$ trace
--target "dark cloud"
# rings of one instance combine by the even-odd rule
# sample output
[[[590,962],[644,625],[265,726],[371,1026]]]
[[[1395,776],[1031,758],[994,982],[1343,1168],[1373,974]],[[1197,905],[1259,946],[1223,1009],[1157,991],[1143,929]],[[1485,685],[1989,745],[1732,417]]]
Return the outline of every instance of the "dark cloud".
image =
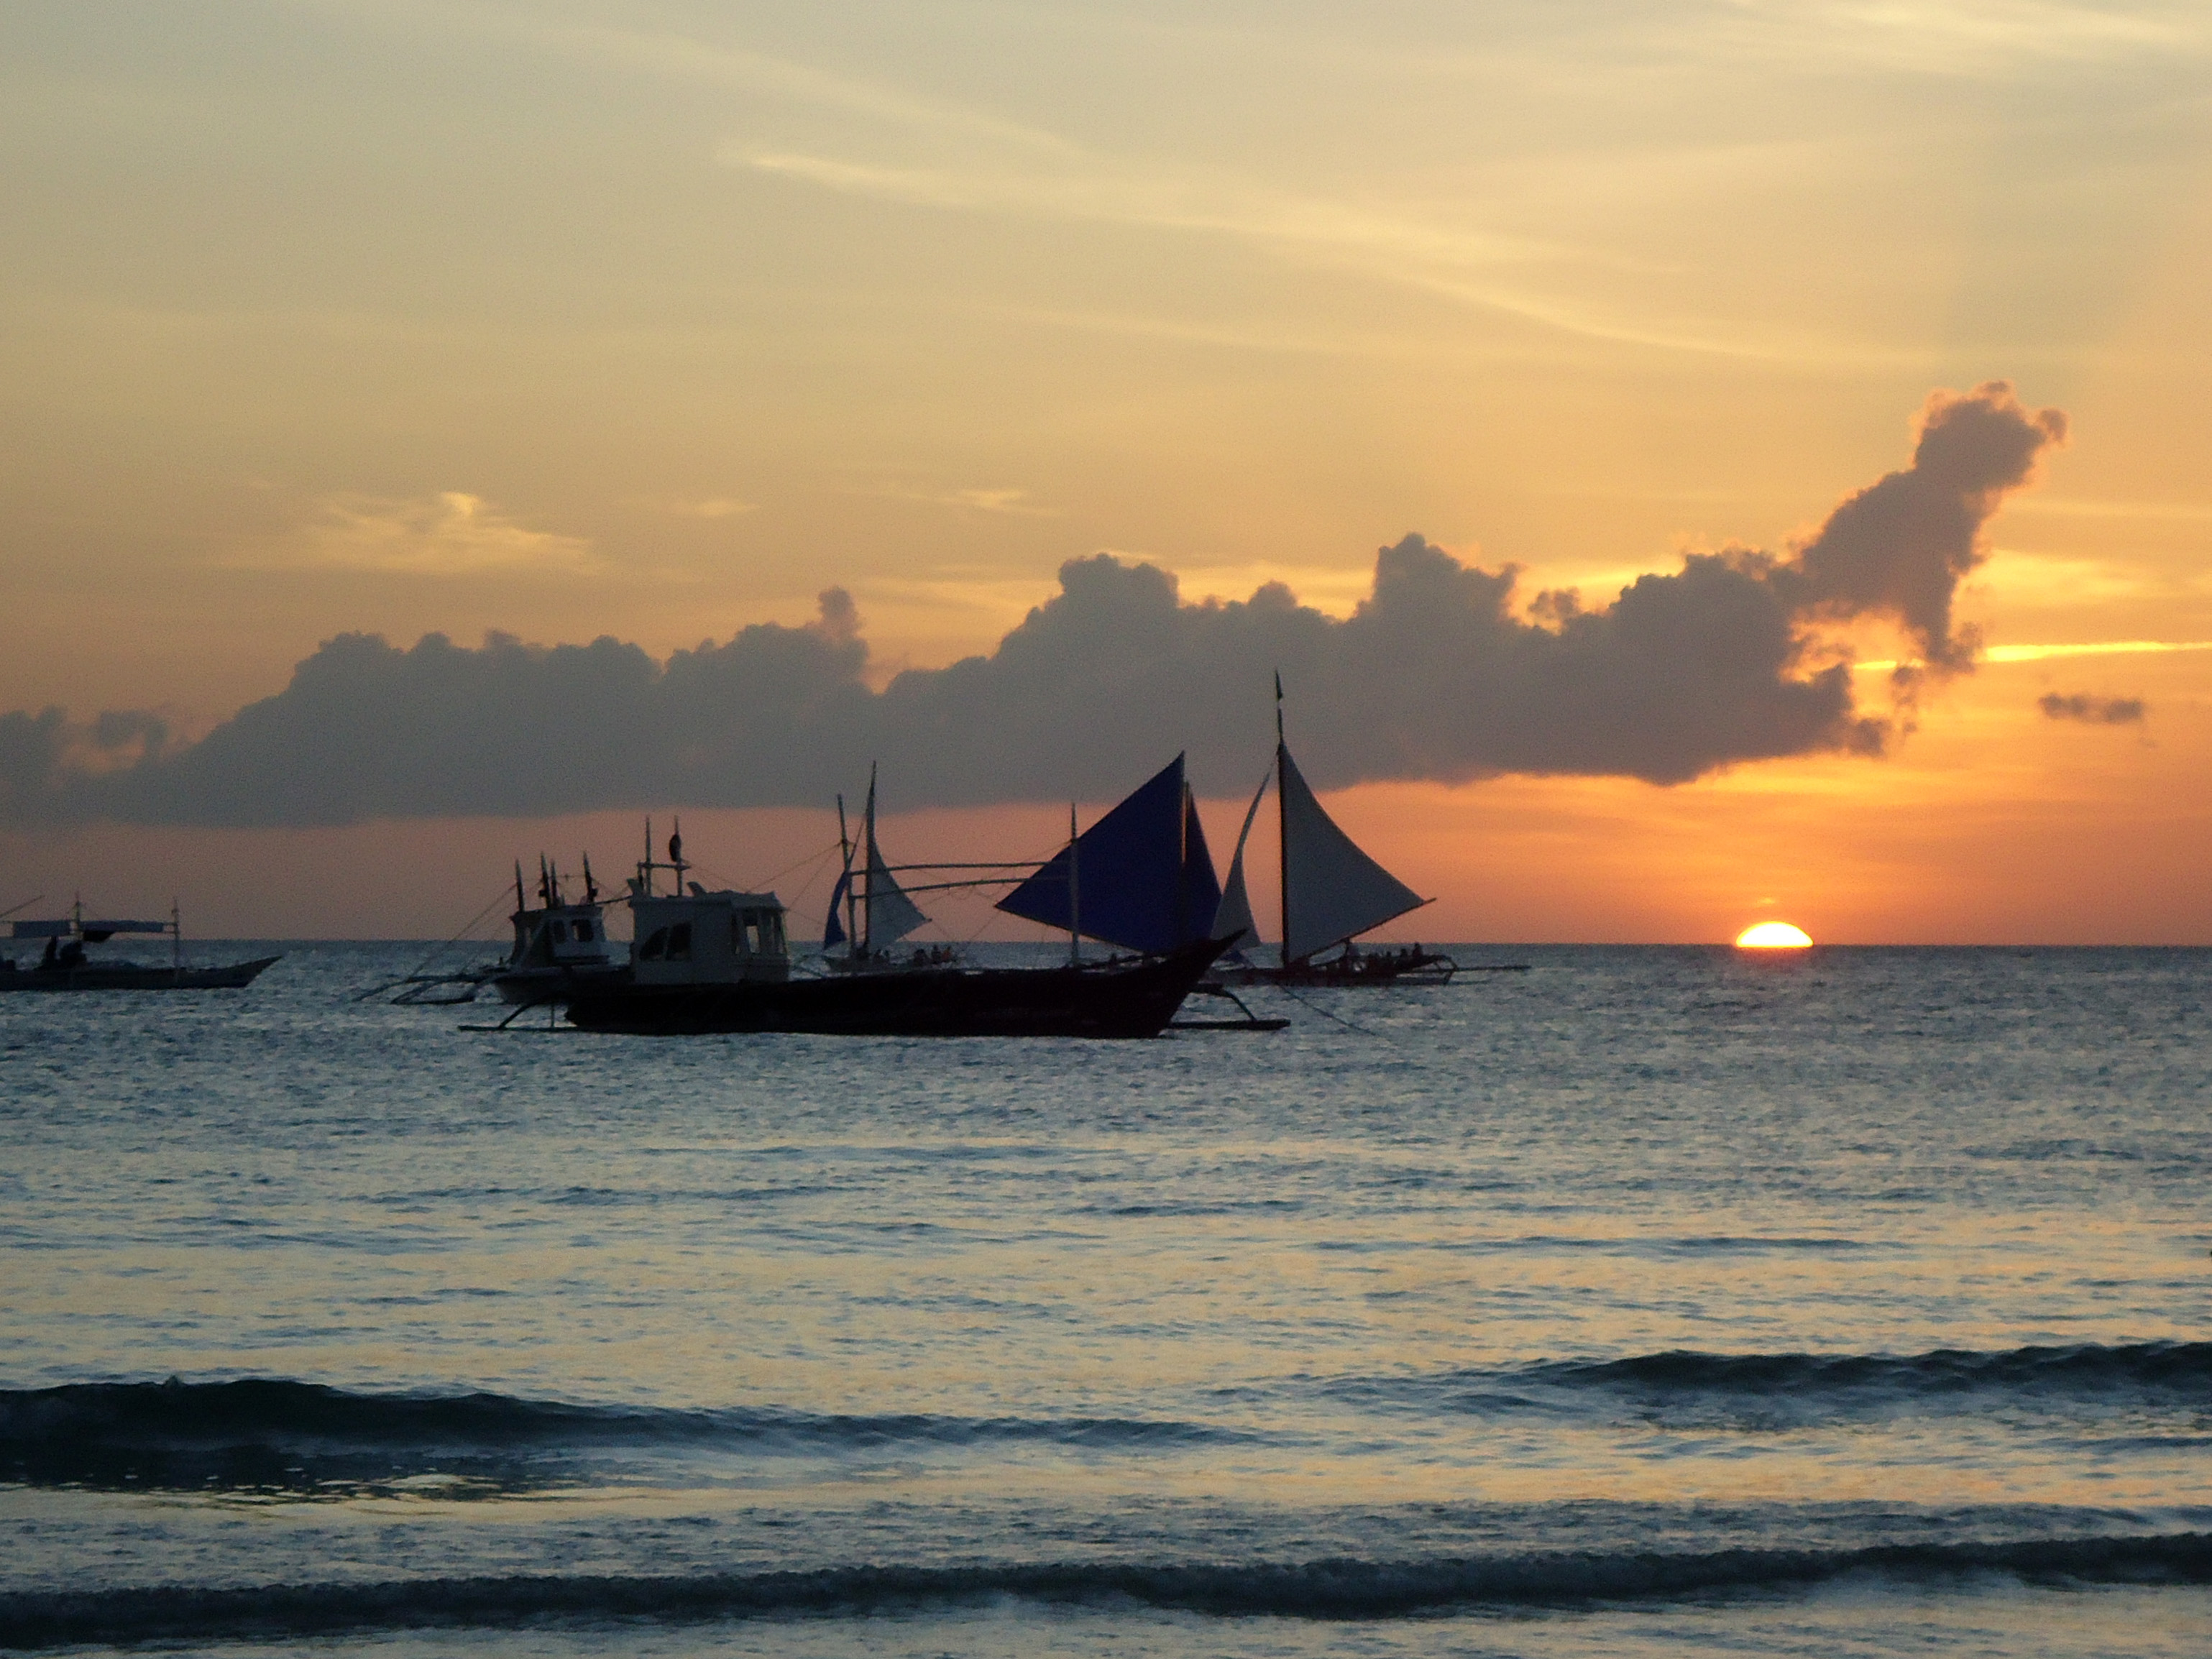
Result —
[[[2142,723],[2148,709],[2144,700],[2138,698],[2100,699],[2085,694],[2063,695],[2051,693],[2039,699],[2039,706],[2048,719],[2116,726]]]
[[[283,692],[248,707],[197,744],[173,749],[151,715],[105,714],[80,741],[58,710],[0,716],[0,781],[9,816],[207,823],[336,823],[388,816],[552,813],[594,808],[822,803],[881,759],[891,797],[903,805],[1105,796],[1188,747],[1203,787],[1229,793],[1250,787],[1272,739],[1271,675],[1283,673],[1302,764],[1324,787],[1387,778],[1461,781],[1502,773],[1617,775],[1675,783],[1735,763],[1808,753],[1880,754],[1892,728],[1855,705],[1850,670],[1819,648],[1820,629],[1871,617],[1895,622],[1936,673],[1970,667],[1974,640],[1951,616],[1957,582],[1984,556],[1983,526],[2065,430],[2061,413],[2026,409],[2002,382],[1936,395],[1923,409],[1912,462],[1843,502],[1813,538],[1778,554],[1736,547],[1687,556],[1679,572],[1643,576],[1601,609],[1567,592],[1521,598],[1513,566],[1486,571],[1411,535],[1378,553],[1371,592],[1348,619],[1330,618],[1271,583],[1242,601],[1184,604],[1169,572],[1103,555],[1064,564],[1059,589],[984,656],[899,675],[878,693],[864,681],[868,651],[851,597],[833,587],[806,626],[759,625],[662,660],[614,639],[545,648],[495,635],[474,649],[434,635],[404,650],[373,635],[341,635],[299,665]],[[135,762],[103,766],[92,749],[141,743]]]

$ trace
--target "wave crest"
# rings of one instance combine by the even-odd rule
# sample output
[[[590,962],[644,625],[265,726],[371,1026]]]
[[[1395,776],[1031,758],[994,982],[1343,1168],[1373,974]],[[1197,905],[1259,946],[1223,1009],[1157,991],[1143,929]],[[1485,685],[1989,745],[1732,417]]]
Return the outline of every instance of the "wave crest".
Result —
[[[21,1649],[82,1644],[307,1637],[352,1631],[425,1627],[498,1627],[549,1619],[678,1623],[806,1613],[862,1614],[1007,1597],[1040,1603],[1129,1605],[1221,1616],[1385,1620],[1461,1608],[1571,1607],[1597,1601],[1656,1601],[1808,1587],[1851,1576],[1912,1583],[1993,1572],[2037,1584],[2212,1583],[2212,1534],[2191,1533],[1972,1543],[1895,1545],[1844,1550],[1735,1549],[1701,1553],[1541,1554],[1386,1562],[1334,1559],[1298,1563],[1049,1563],[930,1567],[858,1566],[744,1575],[482,1577],[239,1588],[155,1587],[0,1595],[0,1644]]]

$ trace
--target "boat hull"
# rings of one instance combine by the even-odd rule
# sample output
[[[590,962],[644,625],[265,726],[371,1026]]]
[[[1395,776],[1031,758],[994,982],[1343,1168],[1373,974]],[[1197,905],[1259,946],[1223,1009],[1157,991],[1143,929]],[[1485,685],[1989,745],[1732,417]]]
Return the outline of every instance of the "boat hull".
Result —
[[[0,972],[0,992],[77,992],[129,990],[197,990],[245,988],[281,957],[272,957],[215,968],[182,969],[90,963],[73,968],[36,968]]]
[[[504,1005],[530,1006],[563,1002],[599,988],[628,983],[627,968],[608,965],[580,967],[533,967],[499,971],[490,975],[489,981]]]
[[[585,1030],[645,1035],[774,1032],[855,1036],[1136,1038],[1158,1036],[1223,947],[1206,940],[1162,957],[1074,967],[1010,969],[921,967],[811,979],[692,986],[619,986],[575,992],[568,1000],[568,1020]]]
[[[1237,963],[1222,969],[1213,977],[1224,985],[1273,985],[1306,988],[1328,988],[1436,986],[1449,983],[1461,967],[1452,957],[1433,952],[1412,953],[1389,952],[1273,967]]]

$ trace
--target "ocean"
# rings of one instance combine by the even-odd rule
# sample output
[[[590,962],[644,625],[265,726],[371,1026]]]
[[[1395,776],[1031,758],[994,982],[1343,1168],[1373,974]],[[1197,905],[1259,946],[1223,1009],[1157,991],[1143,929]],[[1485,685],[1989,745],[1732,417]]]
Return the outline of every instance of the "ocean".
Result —
[[[476,1011],[350,1000],[422,955],[409,945],[299,944],[249,992],[0,999],[0,1647],[226,1654],[1121,1656],[2201,1655],[2212,1647],[2212,1126],[2205,1037],[2212,952],[2181,950],[1461,948],[1462,959],[1529,963],[1430,990],[1252,994],[1291,1029],[1108,1043],[463,1032]]]

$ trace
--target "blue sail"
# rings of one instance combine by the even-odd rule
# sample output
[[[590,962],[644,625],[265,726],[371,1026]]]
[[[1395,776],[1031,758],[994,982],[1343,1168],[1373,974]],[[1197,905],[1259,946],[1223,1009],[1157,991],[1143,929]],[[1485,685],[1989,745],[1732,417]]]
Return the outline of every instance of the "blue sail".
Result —
[[[848,867],[842,871],[830,894],[822,950],[826,953],[845,942],[847,936],[840,914],[851,886],[853,871]]]
[[[1193,797],[1187,787],[1184,791],[1183,860],[1177,912],[1182,930],[1181,944],[1212,935],[1223,894],[1205,838],[1203,827]]]
[[[1064,848],[996,905],[1003,911],[1064,931],[1075,921],[1084,936],[1139,951],[1165,952],[1207,936],[1221,897],[1218,884],[1184,777],[1184,757],[1176,759],[1076,839],[1073,890],[1071,893],[1069,849]]]

